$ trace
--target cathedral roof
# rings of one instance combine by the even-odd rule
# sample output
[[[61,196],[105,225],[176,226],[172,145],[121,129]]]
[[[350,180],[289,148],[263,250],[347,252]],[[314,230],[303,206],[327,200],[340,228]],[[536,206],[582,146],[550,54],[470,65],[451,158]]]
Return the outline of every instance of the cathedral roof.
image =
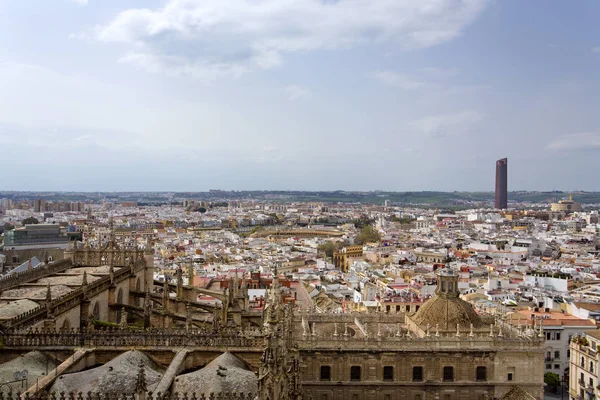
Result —
[[[446,269],[444,269],[438,272],[438,287],[434,297],[421,306],[419,310],[411,319],[423,329],[429,325],[432,330],[437,328],[441,331],[453,331],[457,329],[457,324],[461,331],[470,330],[472,324],[475,329],[484,327],[484,323],[478,314],[474,310],[471,304],[459,298],[458,285],[458,278],[456,272]]]
[[[458,323],[460,331],[470,329],[471,323],[475,329],[485,326],[483,322],[479,316],[468,302],[458,298],[443,298],[436,295],[435,297],[426,302],[412,318],[416,323],[422,327],[429,325],[433,330],[437,325],[440,331],[451,331],[455,330]]]
[[[501,400],[533,400],[536,398],[530,394],[522,388],[518,386],[514,386],[511,390],[501,397]]]
[[[50,391],[59,393],[80,392],[87,393],[87,391],[105,393],[132,393],[135,388],[135,384],[140,367],[140,364],[144,366],[145,377],[148,386],[148,390],[153,391],[161,379],[163,374],[159,367],[146,355],[139,351],[134,350],[125,352],[103,365],[84,371],[62,375],[55,382]]]
[[[227,393],[238,392],[251,393],[253,396],[257,394],[258,386],[258,381],[254,372],[250,371],[244,362],[231,353],[227,352],[222,354],[201,369],[193,372],[177,376],[174,383],[173,391],[178,392],[219,393]]]

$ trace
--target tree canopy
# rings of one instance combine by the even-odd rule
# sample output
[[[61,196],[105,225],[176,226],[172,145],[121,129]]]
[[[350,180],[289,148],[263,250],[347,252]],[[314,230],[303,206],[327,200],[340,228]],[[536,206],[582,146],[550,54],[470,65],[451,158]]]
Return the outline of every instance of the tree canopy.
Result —
[[[355,245],[360,245],[371,242],[378,242],[381,240],[381,236],[377,230],[371,225],[367,225],[362,228],[360,233],[356,237],[354,241]]]
[[[24,219],[22,222],[23,225],[30,224],[39,224],[39,220],[37,218],[33,217],[31,217]]]
[[[544,375],[544,383],[545,383],[550,387],[555,388],[559,386],[560,384],[560,377],[558,374],[551,372],[546,372]]]

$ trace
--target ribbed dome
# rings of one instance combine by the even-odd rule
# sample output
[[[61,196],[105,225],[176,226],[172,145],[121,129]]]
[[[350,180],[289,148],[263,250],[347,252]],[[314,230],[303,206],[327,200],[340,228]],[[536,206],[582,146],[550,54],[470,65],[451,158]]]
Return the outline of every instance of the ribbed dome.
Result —
[[[476,328],[484,327],[484,323],[469,303],[461,299],[436,295],[436,296],[425,303],[411,319],[424,329],[429,325],[433,331],[437,324],[440,331],[455,331],[458,323],[460,331],[470,330],[471,324]]]

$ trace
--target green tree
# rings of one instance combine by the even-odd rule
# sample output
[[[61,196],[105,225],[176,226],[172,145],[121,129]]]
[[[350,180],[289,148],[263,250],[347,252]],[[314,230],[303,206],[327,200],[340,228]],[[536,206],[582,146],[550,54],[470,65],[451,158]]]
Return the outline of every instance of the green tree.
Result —
[[[33,217],[31,217],[24,219],[22,222],[23,225],[30,224],[39,224],[39,220],[37,218]]]
[[[5,223],[3,227],[3,231],[6,231],[15,229],[15,226],[14,225],[9,223]]]
[[[317,249],[319,253],[323,253],[329,258],[333,257],[333,254],[336,250],[336,244],[331,241],[327,241],[323,243],[319,245],[318,245]]]
[[[554,390],[556,391],[556,389],[560,384],[560,378],[558,374],[551,372],[546,372],[544,375],[544,383],[546,384]]]
[[[381,240],[381,237],[378,231],[371,225],[365,225],[361,230],[360,234],[357,235],[354,242],[355,244],[360,245],[371,242],[377,242]]]

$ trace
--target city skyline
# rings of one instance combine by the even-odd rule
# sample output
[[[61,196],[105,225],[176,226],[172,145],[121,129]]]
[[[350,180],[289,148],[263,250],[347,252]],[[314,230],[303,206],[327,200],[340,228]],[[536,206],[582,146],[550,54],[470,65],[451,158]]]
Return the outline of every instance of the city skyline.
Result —
[[[125,1],[55,0],[44,2],[30,0],[0,4],[0,14],[5,22],[0,28],[0,82],[4,95],[0,104],[0,147],[5,150],[1,190],[78,191],[203,191],[208,189],[450,191],[494,191],[494,160],[510,158],[509,191],[527,190],[600,191],[595,172],[599,168],[600,132],[599,98],[600,28],[594,23],[600,4],[589,1],[548,5],[541,1],[431,0],[424,2],[385,0],[374,5],[369,2],[289,0],[283,8],[274,0],[257,3],[180,0]]]

